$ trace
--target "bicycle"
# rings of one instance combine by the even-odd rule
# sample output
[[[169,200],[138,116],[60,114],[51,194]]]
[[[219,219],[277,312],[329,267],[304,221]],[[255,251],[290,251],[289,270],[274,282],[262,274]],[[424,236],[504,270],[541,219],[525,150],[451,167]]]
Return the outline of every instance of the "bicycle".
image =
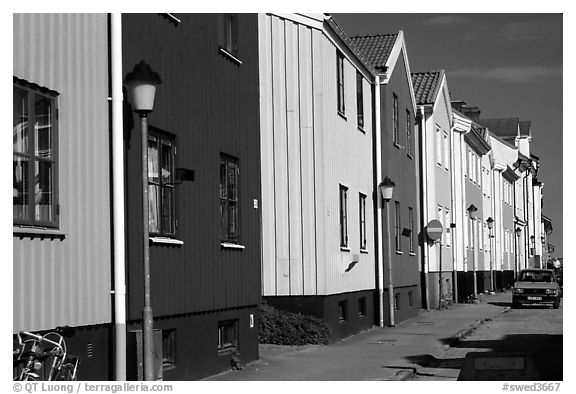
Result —
[[[22,364],[22,369],[17,373],[13,380],[20,381],[34,381],[38,380],[57,381],[67,381],[76,380],[76,377],[79,361],[78,357],[67,354],[66,344],[63,336],[73,336],[73,330],[69,327],[57,327],[55,331],[40,335],[25,331],[21,331],[17,334],[18,342],[15,350],[13,350],[13,359],[15,368]],[[39,372],[43,369],[43,375]],[[45,367],[49,364],[49,368]]]

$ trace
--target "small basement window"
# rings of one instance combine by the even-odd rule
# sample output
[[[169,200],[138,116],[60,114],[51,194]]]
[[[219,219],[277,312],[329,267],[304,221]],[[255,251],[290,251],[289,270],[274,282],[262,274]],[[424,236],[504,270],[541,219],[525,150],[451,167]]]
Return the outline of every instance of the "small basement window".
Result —
[[[176,329],[162,329],[162,367],[164,370],[176,367],[175,361],[176,345]]]
[[[339,322],[344,322],[348,320],[347,315],[348,313],[347,308],[348,310],[347,300],[343,300],[338,302],[338,316]]]
[[[233,352],[237,350],[238,342],[238,319],[234,320],[230,320],[221,322],[218,323],[218,353],[224,353]]]

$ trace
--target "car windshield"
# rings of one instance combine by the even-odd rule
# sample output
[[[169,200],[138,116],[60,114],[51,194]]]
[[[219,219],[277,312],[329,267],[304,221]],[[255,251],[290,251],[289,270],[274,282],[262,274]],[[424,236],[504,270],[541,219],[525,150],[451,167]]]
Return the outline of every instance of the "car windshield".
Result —
[[[553,275],[549,272],[527,271],[525,271],[521,273],[519,281],[532,282],[552,282],[553,279]]]

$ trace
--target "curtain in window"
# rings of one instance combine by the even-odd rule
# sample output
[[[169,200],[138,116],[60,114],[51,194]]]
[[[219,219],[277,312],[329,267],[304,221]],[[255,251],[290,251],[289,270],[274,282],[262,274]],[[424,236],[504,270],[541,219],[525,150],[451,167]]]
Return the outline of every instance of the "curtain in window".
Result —
[[[160,232],[159,225],[159,206],[160,200],[159,191],[160,193],[159,184],[159,168],[158,145],[156,140],[149,140],[148,147],[148,193],[149,215],[149,231],[156,233]]]

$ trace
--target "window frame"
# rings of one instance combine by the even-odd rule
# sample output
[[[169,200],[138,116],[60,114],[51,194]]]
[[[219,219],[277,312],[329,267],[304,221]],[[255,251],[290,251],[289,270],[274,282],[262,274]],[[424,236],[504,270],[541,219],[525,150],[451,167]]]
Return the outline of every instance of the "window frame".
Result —
[[[441,134],[441,130],[439,126],[437,125],[435,126],[436,138],[436,157],[437,165],[441,167],[443,163],[442,162],[443,158],[442,147],[443,146],[441,138],[442,138]]]
[[[339,186],[339,212],[340,234],[340,248],[349,248],[349,241],[347,219],[348,221],[347,208],[347,201],[348,187],[341,184]]]
[[[359,129],[364,130],[364,110],[363,87],[363,77],[361,73],[356,69],[356,85],[357,93],[356,91],[357,107],[357,124]]]
[[[367,196],[360,192],[359,195],[359,211],[360,239],[359,237],[360,243],[360,250],[367,251],[366,222],[366,200]]]
[[[172,134],[149,125],[148,136],[148,190],[149,212],[149,233],[151,237],[159,237],[176,238],[178,221],[177,219],[175,177],[177,150],[176,145],[176,136]],[[171,169],[168,181],[163,180],[161,175],[158,178],[158,182],[151,181],[150,174],[150,143],[156,139],[158,148],[158,163],[160,174],[162,170],[163,152],[164,145],[171,146]],[[152,217],[151,193],[150,186],[157,186],[159,190],[158,211],[158,231],[154,231],[150,221]],[[166,230],[164,219],[166,210],[164,197],[167,190],[171,190],[171,200],[170,225],[173,229],[173,231]]]
[[[338,319],[339,323],[343,323],[348,321],[348,300],[341,300],[337,302],[338,312]]]
[[[415,233],[414,228],[414,211],[412,207],[408,207],[409,217],[410,234],[409,241],[409,252],[411,253],[415,253],[414,246],[414,237]]]
[[[220,19],[219,36],[220,34],[219,46],[221,50],[237,59],[239,57],[238,44],[238,14],[234,13],[224,13],[219,15]]]
[[[176,351],[177,347],[176,336],[176,328],[171,328],[169,329],[162,329],[162,369],[165,370],[176,368]]]
[[[218,322],[217,337],[217,350],[219,354],[224,354],[236,352],[238,348],[239,338],[238,319],[232,319]],[[227,337],[229,333],[224,330],[230,329],[231,327],[232,333],[232,338],[230,341]]]
[[[340,115],[345,116],[345,85],[344,54],[337,50],[336,56],[337,60],[336,64],[337,68],[337,110]]]
[[[406,147],[407,155],[411,158],[413,157],[412,136],[412,118],[411,113],[409,109],[406,109],[406,136],[407,140],[406,143]]]
[[[393,92],[393,111],[392,115],[393,129],[393,143],[397,146],[399,147],[400,143],[399,142],[399,108],[398,97],[395,92],[394,94]]]
[[[396,252],[401,252],[402,250],[402,244],[401,240],[402,234],[401,235],[402,230],[401,219],[401,206],[400,202],[396,201],[395,202],[395,224],[394,222],[395,230],[395,244]]]
[[[28,212],[27,218],[15,217],[13,212],[13,225],[38,227],[54,229],[59,229],[60,223],[59,200],[59,156],[58,152],[59,132],[59,93],[55,91],[18,78],[13,77],[13,90],[20,89],[27,93],[27,114],[28,118],[26,128],[27,148],[26,152],[13,151],[13,163],[15,157],[24,158],[28,164],[26,178],[28,201],[21,206],[27,206]],[[52,200],[51,204],[52,220],[42,220],[34,218],[37,205],[35,201],[36,186],[35,181],[36,164],[42,162],[52,164],[51,194]],[[51,157],[42,157],[35,153],[36,135],[34,128],[36,117],[35,105],[37,96],[50,100],[51,109],[50,114],[51,119],[50,128],[50,151]],[[15,175],[13,171],[13,188],[14,186]],[[13,104],[13,110],[17,107]]]
[[[220,153],[220,170],[219,189],[220,225],[220,239],[222,243],[240,244],[241,235],[240,228],[241,223],[240,212],[240,162],[238,158],[224,153]],[[230,197],[229,182],[229,164],[233,164],[234,168],[235,196]],[[230,206],[234,206],[236,210],[234,218],[235,220],[234,227],[236,231],[233,234],[230,230],[230,224],[229,220],[230,216]],[[225,166],[225,183],[226,196],[222,195],[223,188],[222,181],[222,167]],[[225,224],[227,228],[224,230]]]

